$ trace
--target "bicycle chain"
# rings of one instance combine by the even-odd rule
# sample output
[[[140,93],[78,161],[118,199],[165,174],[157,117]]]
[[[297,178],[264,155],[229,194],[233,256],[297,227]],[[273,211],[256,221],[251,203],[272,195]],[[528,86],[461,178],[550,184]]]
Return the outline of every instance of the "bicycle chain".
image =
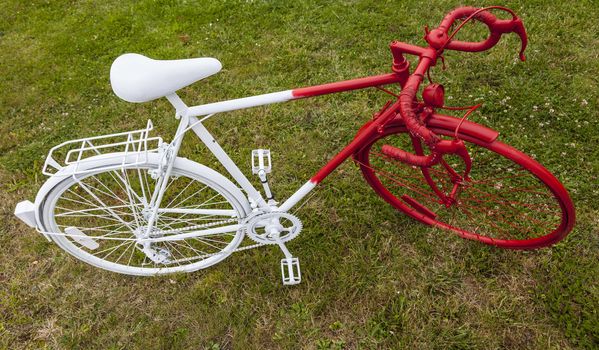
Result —
[[[179,229],[175,229],[156,232],[162,234],[170,233],[174,233],[191,230],[202,228],[205,228],[213,226],[222,224],[231,223],[236,221],[239,219],[229,219],[216,222],[204,224],[196,225]],[[242,247],[238,247],[232,250],[223,250],[218,252],[206,254],[196,257],[205,259],[214,256],[231,253],[247,250],[267,245],[268,244],[262,243],[254,244]],[[247,221],[247,217],[245,221],[243,222]]]
[[[198,257],[207,258],[221,254],[230,253],[247,250],[259,247],[264,246],[275,244],[275,242],[263,243],[257,242],[252,236],[248,234],[246,226],[243,229],[250,239],[257,243],[242,247],[231,250],[224,250],[219,252],[207,254]],[[273,214],[271,213],[255,213],[250,215],[243,220],[243,224],[245,225],[259,217],[268,214]],[[300,228],[299,227],[300,232],[302,227],[301,221],[291,214],[286,214],[293,217],[297,219],[298,224]],[[236,219],[230,219],[228,220],[223,220],[223,222],[230,222]],[[294,239],[296,235],[295,235],[288,240]]]
[[[202,228],[206,228],[217,225],[229,223],[237,221],[237,219],[226,219],[228,220],[223,220],[215,222],[190,226],[178,229],[177,229],[154,231],[158,234],[167,234],[174,233]]]

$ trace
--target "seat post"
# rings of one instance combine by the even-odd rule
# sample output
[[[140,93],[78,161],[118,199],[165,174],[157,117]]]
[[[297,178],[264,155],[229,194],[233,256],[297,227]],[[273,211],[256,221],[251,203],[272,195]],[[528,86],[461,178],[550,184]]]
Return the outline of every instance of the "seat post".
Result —
[[[183,116],[186,116],[188,112],[188,107],[176,93],[173,93],[166,96],[166,97],[171,104],[176,110],[176,118],[178,119]]]

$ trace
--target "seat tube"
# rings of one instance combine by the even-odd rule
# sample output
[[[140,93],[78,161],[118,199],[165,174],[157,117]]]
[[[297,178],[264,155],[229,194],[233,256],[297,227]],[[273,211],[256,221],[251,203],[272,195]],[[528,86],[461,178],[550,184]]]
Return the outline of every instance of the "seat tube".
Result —
[[[238,167],[217,142],[201,122],[198,122],[197,118],[192,116],[190,119],[190,123],[194,132],[214,155],[230,174],[244,190],[252,200],[254,200],[259,207],[268,211],[270,211],[270,207],[256,189]]]

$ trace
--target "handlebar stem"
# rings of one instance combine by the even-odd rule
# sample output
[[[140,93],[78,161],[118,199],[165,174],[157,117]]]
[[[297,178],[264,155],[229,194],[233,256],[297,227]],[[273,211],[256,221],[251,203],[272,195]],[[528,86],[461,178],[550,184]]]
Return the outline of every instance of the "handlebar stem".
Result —
[[[391,50],[394,54],[397,53],[402,53],[414,55],[419,56],[424,52],[425,48],[397,41],[393,41],[390,45]]]

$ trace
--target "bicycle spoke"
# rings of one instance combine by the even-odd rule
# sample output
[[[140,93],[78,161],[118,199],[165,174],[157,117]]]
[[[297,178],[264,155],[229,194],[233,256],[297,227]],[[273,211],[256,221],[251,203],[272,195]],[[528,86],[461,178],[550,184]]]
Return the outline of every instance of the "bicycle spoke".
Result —
[[[193,181],[191,179],[186,186],[180,191],[179,192],[169,203],[164,206],[166,208],[170,208],[172,203],[182,195],[187,189],[188,188],[193,184]]]

